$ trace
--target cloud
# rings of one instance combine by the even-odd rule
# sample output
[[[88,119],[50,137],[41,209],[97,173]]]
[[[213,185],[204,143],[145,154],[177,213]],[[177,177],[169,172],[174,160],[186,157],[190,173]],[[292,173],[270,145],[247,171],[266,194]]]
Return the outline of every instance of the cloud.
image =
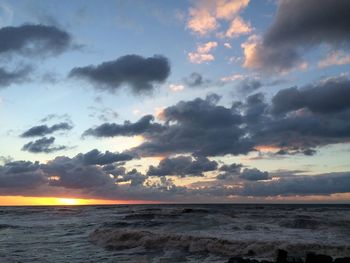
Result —
[[[229,21],[235,18],[242,10],[248,6],[250,0],[220,0],[216,1],[197,1],[195,6],[189,9],[189,18],[187,22],[187,26],[192,32],[201,36],[207,35],[211,33],[220,27],[220,20]]]
[[[342,51],[332,51],[324,58],[318,62],[318,66],[319,68],[323,68],[338,65],[343,65],[350,64],[350,56],[349,54]]]
[[[74,127],[70,124],[66,122],[60,122],[62,123],[55,124],[50,127],[46,125],[43,125],[35,126],[29,129],[20,135],[21,137],[25,138],[32,137],[43,136],[54,133],[55,132],[61,130],[65,131],[70,130]]]
[[[0,189],[9,189],[16,192],[20,193],[20,188],[33,188],[41,185],[46,183],[47,179],[45,177],[42,173],[38,172],[39,166],[38,162],[33,163],[24,161],[15,161],[13,162],[9,162],[0,167]]]
[[[117,183],[126,182],[130,182],[130,186],[134,187],[135,186],[141,186],[146,180],[147,178],[148,177],[139,172],[136,169],[132,169],[132,170],[124,174],[117,177],[116,180]]]
[[[301,68],[304,67],[305,63],[298,54],[296,50],[279,47],[265,47],[262,40],[256,35],[253,35],[248,38],[248,40],[240,45],[243,49],[244,55],[243,67],[253,69],[264,72],[268,73],[275,72],[283,74],[289,72],[293,67],[297,67]]]
[[[311,100],[312,94],[316,94],[313,98],[312,102],[305,104],[303,99],[303,104],[299,104],[299,95],[293,97],[290,91],[295,94],[295,88],[280,91],[272,100],[272,105],[267,104],[262,94],[255,94],[248,97],[245,103],[235,103],[234,107],[237,111],[241,111],[243,115],[243,119],[246,126],[246,132],[257,147],[261,145],[277,147],[286,152],[297,153],[306,153],[316,147],[331,144],[343,142],[348,142],[350,138],[350,126],[345,120],[350,117],[350,110],[344,100],[337,101],[337,92],[344,93],[343,86],[339,88],[328,88],[330,83],[334,84],[338,81],[330,81],[319,82],[327,84],[319,86],[320,90],[318,93],[313,86],[304,96],[305,101]],[[321,105],[321,101],[328,96],[330,100],[326,103]],[[328,94],[329,90],[336,94]]]
[[[236,190],[236,194],[248,196],[275,196],[280,195],[284,196],[297,195],[327,195],[335,193],[345,193],[350,192],[350,172],[345,172],[343,173],[333,173],[308,176],[299,176],[301,175],[283,178],[276,180],[265,181],[248,184],[241,188]]]
[[[230,43],[224,43],[224,46],[229,49],[233,48],[232,47]]]
[[[185,86],[184,88],[184,85],[178,84],[170,84],[169,87],[170,90],[174,92],[178,92],[184,90]]]
[[[301,154],[312,156],[319,147],[330,144],[348,142],[350,138],[350,125],[346,120],[350,118],[349,81],[344,75],[323,79],[300,88],[281,89],[269,102],[262,93],[251,94],[242,101],[233,101],[231,107],[226,107],[219,104],[220,96],[213,94],[209,95],[205,99],[199,98],[187,101],[181,101],[174,105],[164,108],[159,116],[159,121],[154,121],[153,115],[145,115],[134,123],[126,121],[124,124],[108,123],[89,129],[82,134],[97,137],[130,136],[140,135],[145,139],[141,144],[130,151],[141,156],[169,156],[177,154],[190,154],[194,156],[217,156],[246,154],[253,151],[259,151],[259,147],[264,146],[274,149],[270,157],[277,158],[276,156]]]
[[[338,76],[319,81],[318,83],[312,84],[299,89],[295,87],[280,90],[272,99],[273,112],[276,114],[282,114],[301,109],[306,108],[312,112],[322,114],[338,112],[348,109],[350,109],[350,80],[345,76]]]
[[[126,85],[136,94],[151,92],[154,88],[155,84],[163,83],[166,80],[170,73],[170,64],[167,58],[160,55],[156,55],[152,57],[145,58],[138,55],[125,55],[115,60],[106,62],[95,66],[92,65],[84,67],[77,67],[72,69],[69,75],[71,77],[86,79],[92,82],[96,87],[98,89],[114,92],[119,89],[124,85]]]
[[[116,111],[111,108],[107,107],[101,107],[103,108],[92,106],[90,106],[87,108],[93,112],[89,114],[89,117],[95,117],[100,120],[107,122],[107,121],[116,119],[119,115]]]
[[[146,115],[137,122],[133,123],[127,122],[123,125],[106,123],[94,128],[85,131],[84,135],[91,135],[97,137],[126,136],[142,135],[146,141],[132,150],[137,153],[146,156],[182,153],[192,153],[197,156],[199,155],[210,156],[230,154],[243,154],[252,150],[252,145],[249,139],[244,138],[244,130],[240,127],[242,123],[241,116],[230,109],[216,104],[220,98],[213,93],[204,100],[199,98],[191,101],[181,101],[175,105],[164,109],[161,116],[164,124],[150,122],[154,118],[150,115]]]
[[[241,93],[244,94],[248,94],[254,92],[259,89],[263,86],[263,84],[260,80],[256,78],[251,78],[247,77],[243,79],[236,85],[237,90]]]
[[[189,101],[181,101],[175,105],[164,109],[162,116],[164,123],[163,128],[154,133],[143,134],[146,140],[139,146],[133,150],[144,156],[181,153],[191,153],[197,156],[210,156],[230,154],[243,154],[248,152],[253,148],[249,138],[244,138],[244,131],[241,126],[242,122],[241,116],[230,109],[217,105],[219,98],[217,95],[211,95],[204,100],[199,98]]]
[[[0,30],[0,53],[12,54],[16,53],[24,56],[45,55],[56,55],[61,53],[71,47],[71,42],[72,40],[70,34],[58,28],[53,26],[37,25],[31,25],[29,24],[16,27],[9,26],[7,27],[2,27]]]
[[[190,87],[199,87],[208,85],[211,81],[209,79],[205,79],[200,73],[194,72],[189,75],[189,76],[184,79],[184,82]]]
[[[188,59],[191,63],[200,64],[205,62],[209,62],[215,60],[215,59],[214,55],[210,53],[213,49],[217,47],[218,43],[213,41],[212,41],[202,44],[198,44],[195,52],[189,52],[188,55]]]
[[[69,196],[73,197],[134,200],[191,201],[203,200],[210,201],[219,201],[230,200],[231,196],[242,197],[258,197],[316,195],[322,196],[339,193],[350,193],[350,172],[309,175],[300,175],[298,171],[294,173],[275,172],[273,177],[265,179],[267,174],[255,169],[245,169],[241,174],[250,174],[245,178],[236,177],[239,181],[227,181],[219,180],[222,184],[197,188],[191,188],[176,186],[171,179],[161,176],[156,180],[149,181],[147,176],[134,169],[126,172],[124,167],[119,167],[118,173],[114,174],[109,172],[118,168],[112,164],[104,165],[88,164],[79,156],[86,155],[82,153],[72,158],[63,156],[57,157],[45,163],[22,161],[12,161],[0,166],[0,194],[5,195],[42,196]],[[241,165],[226,165],[218,169],[233,173],[241,169]]]
[[[67,147],[65,146],[54,146],[55,137],[48,137],[50,138],[44,137],[42,138],[34,141],[32,141],[24,145],[22,148],[23,151],[27,151],[33,153],[50,153],[58,151],[67,149]]]
[[[190,8],[189,13],[190,18],[188,21],[187,26],[191,31],[203,36],[215,30],[218,26],[218,24],[215,17],[212,16],[208,10],[202,9]]]
[[[225,36],[229,38],[239,37],[239,36],[251,33],[253,30],[253,29],[250,24],[246,22],[240,17],[236,17],[231,23],[227,31],[226,30]]]
[[[130,121],[125,121],[124,124],[105,123],[95,128],[91,128],[87,130],[83,133],[83,136],[107,137],[122,136],[131,136],[157,132],[162,129],[161,125],[157,123],[153,123],[154,119],[153,115],[144,115],[141,119],[134,123],[128,122]]]
[[[216,170],[218,165],[216,161],[211,161],[205,157],[197,157],[193,158],[189,156],[179,156],[172,158],[166,158],[160,161],[159,165],[156,167],[151,165],[147,173],[148,176],[161,176],[172,175],[181,177],[192,176],[203,176],[203,172],[212,171]]]
[[[222,173],[218,174],[216,178],[219,180],[223,180],[234,179],[238,177],[240,175],[242,166],[244,165],[240,164],[232,163],[234,164],[228,164],[230,165],[225,164],[220,167],[219,170]]]
[[[269,175],[268,172],[263,172],[255,168],[251,169],[245,168],[241,173],[239,177],[242,179],[252,181],[266,180],[269,179]]]
[[[53,119],[62,120],[65,122],[70,123],[72,122],[70,116],[67,114],[57,115],[59,114],[49,114],[47,115],[39,121],[43,123],[46,122],[53,120]]]
[[[236,163],[228,165],[227,164],[223,165],[219,168],[220,173],[217,175],[216,179],[220,180],[224,180],[232,182],[235,181],[237,182],[239,179],[247,181],[255,181],[266,180],[270,179],[269,173],[261,171],[255,168],[246,168],[242,170],[243,165],[241,164],[234,164]]]
[[[230,82],[244,79],[245,77],[241,74],[233,74],[233,75],[222,77],[220,80],[225,83],[226,82]]]
[[[33,68],[29,66],[27,66],[19,68],[12,72],[10,72],[3,68],[0,68],[0,87],[6,87],[12,84],[22,83],[23,82],[27,80],[28,80],[29,75],[33,70]]]
[[[348,50],[350,42],[349,32],[350,24],[350,19],[347,13],[350,7],[350,3],[345,0],[334,1],[332,0],[326,0],[321,3],[316,0],[307,1],[299,0],[292,1],[288,0],[279,1],[277,13],[272,24],[264,35],[262,40],[255,36],[250,37],[247,42],[242,44],[242,48],[244,49],[245,59],[243,66],[267,72],[287,72],[297,67],[305,67],[305,63],[303,60],[303,54],[313,48],[325,44],[338,50],[343,49]]]
[[[81,162],[82,163],[88,165],[104,165],[113,163],[117,162],[128,161],[133,159],[133,156],[130,155],[126,153],[114,153],[107,151],[104,153],[101,152],[96,149],[95,149],[83,154],[78,154],[75,158]]]
[[[267,45],[272,44],[280,44],[292,43],[296,45],[304,44],[305,45],[319,45],[320,43],[324,43],[340,45],[348,45],[350,40],[349,31],[350,19],[347,13],[350,7],[350,3],[345,0],[339,0],[335,1],[331,0],[326,0],[320,3],[316,0],[306,1],[298,0],[294,1],[286,0],[279,1],[278,9],[275,20],[268,30],[264,40]]]
[[[56,187],[61,187],[73,189],[97,189],[100,187],[104,187],[108,185],[113,184],[113,179],[100,168],[102,167],[91,165],[86,165],[82,164],[74,158],[62,157],[56,157],[56,158],[41,166],[42,171],[47,174],[50,180],[48,185]]]

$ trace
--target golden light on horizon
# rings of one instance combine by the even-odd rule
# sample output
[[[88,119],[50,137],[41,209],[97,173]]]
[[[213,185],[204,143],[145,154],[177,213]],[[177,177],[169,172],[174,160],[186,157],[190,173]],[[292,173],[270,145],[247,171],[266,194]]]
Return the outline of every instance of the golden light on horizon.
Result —
[[[79,199],[67,198],[59,198],[57,201],[62,204],[65,205],[78,205],[80,204],[80,200]]]
[[[129,204],[152,203],[156,203],[151,201],[129,200],[115,200],[93,199],[88,199],[57,197],[35,197],[13,196],[0,196],[0,206],[56,206],[60,205],[64,206],[85,205],[96,205]]]

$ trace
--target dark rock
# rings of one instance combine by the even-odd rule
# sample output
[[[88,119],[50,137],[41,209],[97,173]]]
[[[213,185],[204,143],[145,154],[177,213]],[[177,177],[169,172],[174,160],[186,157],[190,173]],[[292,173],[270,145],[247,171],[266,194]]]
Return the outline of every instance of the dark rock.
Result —
[[[327,255],[317,254],[313,253],[309,253],[306,255],[306,259],[305,263],[332,263],[333,261],[332,257]]]
[[[240,257],[232,257],[232,259],[231,257],[227,263],[248,263],[250,262]]]
[[[288,256],[287,258],[287,262],[290,263],[302,263],[304,262],[301,257]]]
[[[284,250],[280,249],[278,249],[277,252],[276,263],[287,263],[287,260],[288,252]]]
[[[350,263],[350,257],[342,257],[344,258],[339,258],[335,259],[334,263]]]

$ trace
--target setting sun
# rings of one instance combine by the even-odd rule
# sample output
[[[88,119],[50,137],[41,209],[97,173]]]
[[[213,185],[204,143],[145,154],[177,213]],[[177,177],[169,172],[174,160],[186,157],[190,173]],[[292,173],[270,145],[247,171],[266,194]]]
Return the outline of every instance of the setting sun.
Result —
[[[81,204],[81,201],[78,199],[63,198],[59,198],[57,201],[63,205],[77,205]]]

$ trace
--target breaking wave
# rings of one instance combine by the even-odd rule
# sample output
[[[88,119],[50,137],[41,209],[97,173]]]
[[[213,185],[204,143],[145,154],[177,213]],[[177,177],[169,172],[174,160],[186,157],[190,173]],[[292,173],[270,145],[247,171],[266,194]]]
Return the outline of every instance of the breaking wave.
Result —
[[[293,254],[298,254],[302,255],[309,251],[317,251],[321,253],[341,256],[350,255],[350,246],[328,246],[317,244],[299,244],[275,242],[259,242],[251,240],[249,241],[226,240],[213,237],[197,236],[183,234],[165,233],[141,230],[140,231],[119,229],[103,228],[98,228],[90,236],[90,240],[95,244],[103,247],[109,250],[116,250],[131,249],[141,247],[150,250],[180,250],[192,253],[211,253],[226,256],[236,256],[253,255],[265,258],[270,258],[274,256],[277,249],[282,248]]]

